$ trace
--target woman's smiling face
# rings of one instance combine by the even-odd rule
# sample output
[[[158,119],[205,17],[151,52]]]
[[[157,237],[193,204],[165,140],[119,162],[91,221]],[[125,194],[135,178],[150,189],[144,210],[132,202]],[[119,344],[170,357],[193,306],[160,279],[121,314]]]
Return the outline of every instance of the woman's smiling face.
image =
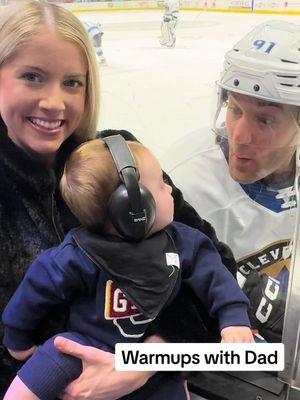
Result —
[[[75,130],[81,122],[84,112],[86,92],[87,64],[84,56],[79,46],[72,42],[63,38],[54,32],[48,31],[37,36],[33,37],[27,44],[21,47],[0,66],[0,114],[7,128],[8,135],[16,145],[33,154],[45,164],[49,166],[53,165],[57,152],[61,145]]]

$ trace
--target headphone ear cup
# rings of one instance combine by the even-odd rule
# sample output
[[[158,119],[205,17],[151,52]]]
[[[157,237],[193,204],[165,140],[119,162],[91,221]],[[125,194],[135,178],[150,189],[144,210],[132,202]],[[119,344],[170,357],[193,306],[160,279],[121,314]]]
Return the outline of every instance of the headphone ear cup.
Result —
[[[142,206],[146,211],[147,219],[145,228],[146,234],[148,234],[152,227],[155,221],[156,215],[156,203],[152,194],[144,185],[140,184],[139,184],[141,196],[141,200]]]
[[[131,206],[127,190],[124,184],[121,184],[112,194],[109,201],[108,206],[108,214],[114,228],[123,236],[127,238],[132,230],[131,224],[132,224],[130,216]]]
[[[146,215],[146,221],[142,222],[144,228],[140,230],[143,233],[138,236],[137,235],[133,220],[132,211],[132,207],[125,184],[121,184],[111,196],[108,205],[108,215],[114,227],[121,235],[130,240],[138,240],[142,239],[147,235],[154,223],[156,214],[156,206],[155,201],[150,191],[144,185],[139,185],[141,196],[141,201],[142,209],[145,209]]]

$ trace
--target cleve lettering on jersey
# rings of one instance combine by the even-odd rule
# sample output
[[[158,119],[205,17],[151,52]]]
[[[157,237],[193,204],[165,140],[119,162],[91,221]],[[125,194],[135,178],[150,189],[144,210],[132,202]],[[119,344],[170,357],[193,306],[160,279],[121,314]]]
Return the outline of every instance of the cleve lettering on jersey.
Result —
[[[238,260],[237,259],[238,271],[246,278],[254,269],[258,272],[262,271],[267,274],[271,276],[276,277],[280,271],[284,268],[289,269],[292,251],[292,246],[290,240],[281,240],[265,247],[257,252],[251,254]]]

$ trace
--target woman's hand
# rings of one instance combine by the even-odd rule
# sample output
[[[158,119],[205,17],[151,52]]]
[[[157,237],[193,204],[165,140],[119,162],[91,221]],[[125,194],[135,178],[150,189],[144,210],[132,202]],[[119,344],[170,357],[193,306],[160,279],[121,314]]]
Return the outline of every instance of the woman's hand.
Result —
[[[115,358],[114,354],[88,346],[81,345],[68,339],[61,337],[57,337],[54,343],[56,348],[62,352],[76,357],[81,359],[83,364],[83,372],[78,378],[67,386],[60,397],[63,400],[81,400],[85,399],[96,400],[115,400],[132,392],[144,385],[155,372],[151,371],[115,371]],[[146,341],[155,340],[153,338]]]

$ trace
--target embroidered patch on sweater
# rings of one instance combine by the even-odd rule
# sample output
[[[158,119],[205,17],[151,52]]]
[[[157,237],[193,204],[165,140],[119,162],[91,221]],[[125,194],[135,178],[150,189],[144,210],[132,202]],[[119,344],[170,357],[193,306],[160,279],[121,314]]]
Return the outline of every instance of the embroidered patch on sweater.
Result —
[[[122,336],[127,338],[131,338],[135,339],[143,336],[148,325],[152,320],[152,319],[147,318],[129,301],[121,290],[117,286],[113,281],[109,280],[106,284],[105,309],[105,318],[108,320],[112,320],[114,325],[118,328]]]

